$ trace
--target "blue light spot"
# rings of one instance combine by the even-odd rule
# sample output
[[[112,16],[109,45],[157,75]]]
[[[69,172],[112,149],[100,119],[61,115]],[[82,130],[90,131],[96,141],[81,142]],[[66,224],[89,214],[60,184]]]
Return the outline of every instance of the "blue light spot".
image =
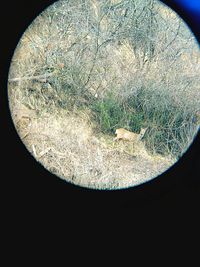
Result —
[[[200,0],[173,0],[178,3],[178,4],[183,6],[191,11],[195,12],[199,12],[200,10]]]

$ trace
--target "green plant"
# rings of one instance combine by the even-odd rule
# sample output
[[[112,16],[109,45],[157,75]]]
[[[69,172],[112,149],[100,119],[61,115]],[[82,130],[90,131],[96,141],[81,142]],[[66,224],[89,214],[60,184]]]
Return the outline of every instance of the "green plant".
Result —
[[[114,128],[118,126],[122,120],[123,116],[123,112],[122,108],[119,104],[114,98],[110,97],[106,98],[107,99],[96,101],[92,106],[92,110],[95,112],[95,116],[99,124],[101,131],[105,133],[113,132]]]
[[[125,128],[134,131],[139,132],[143,124],[144,116],[144,115],[141,111],[139,112],[135,112],[135,109],[133,105],[131,107],[130,102],[129,102],[125,100],[123,101],[118,101],[115,95],[111,93],[110,93],[103,99],[95,101],[91,107],[91,108],[95,115],[95,118],[99,126],[101,131],[105,133],[113,133],[116,128]]]

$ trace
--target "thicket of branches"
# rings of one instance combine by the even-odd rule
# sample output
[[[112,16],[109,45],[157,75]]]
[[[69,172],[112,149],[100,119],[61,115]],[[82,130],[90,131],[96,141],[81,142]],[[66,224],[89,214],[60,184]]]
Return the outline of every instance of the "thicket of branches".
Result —
[[[199,107],[200,99],[199,90],[200,78],[199,50],[193,36],[178,16],[156,0],[114,0],[78,0],[74,1],[67,0],[56,2],[40,15],[33,23],[23,37],[18,50],[26,48],[26,55],[15,63],[10,73],[10,77],[34,77],[38,75],[45,79],[25,80],[21,85],[27,97],[25,102],[38,107],[38,100],[43,106],[53,104],[69,110],[89,108],[92,112],[91,118],[99,131],[112,134],[117,127],[123,127],[136,132],[143,126],[148,127],[146,143],[149,148],[160,153],[169,153],[178,156],[187,148],[196,132],[199,122]],[[40,91],[30,90],[30,83],[33,88],[37,82],[42,83]],[[48,88],[53,89],[50,94]]]

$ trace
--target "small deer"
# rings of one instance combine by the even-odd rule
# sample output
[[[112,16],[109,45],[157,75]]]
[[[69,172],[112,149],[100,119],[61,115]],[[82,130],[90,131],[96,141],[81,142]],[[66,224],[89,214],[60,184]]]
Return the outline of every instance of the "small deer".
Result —
[[[135,142],[139,142],[137,141],[141,140],[145,133],[147,129],[148,128],[141,128],[141,130],[139,134],[131,132],[123,128],[118,128],[120,129],[116,129],[115,135],[116,133],[117,135],[114,139],[114,141],[121,140],[119,139]]]

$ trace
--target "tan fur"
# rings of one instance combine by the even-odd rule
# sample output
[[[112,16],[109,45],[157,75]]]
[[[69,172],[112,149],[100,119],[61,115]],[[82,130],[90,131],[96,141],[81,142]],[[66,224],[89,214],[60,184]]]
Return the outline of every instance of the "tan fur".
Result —
[[[117,135],[114,139],[114,141],[122,139],[123,140],[125,140],[135,142],[139,141],[144,135],[147,129],[148,128],[142,128],[139,134],[131,132],[123,128],[118,128],[120,129],[116,129],[115,135],[116,133]]]

